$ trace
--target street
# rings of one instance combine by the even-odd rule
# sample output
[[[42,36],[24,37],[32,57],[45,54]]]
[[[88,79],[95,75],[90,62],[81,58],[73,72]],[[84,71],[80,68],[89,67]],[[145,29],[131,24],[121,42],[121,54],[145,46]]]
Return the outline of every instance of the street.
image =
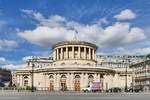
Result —
[[[6,93],[0,93],[0,100],[149,100],[150,98],[150,97],[149,93],[141,93],[135,94],[137,93],[133,94],[134,93],[127,94],[123,93],[119,94],[113,94],[97,93],[68,93],[70,92],[65,93],[61,92],[53,93],[49,93],[39,92],[33,93],[29,92],[15,93],[7,92],[9,93],[4,92]]]

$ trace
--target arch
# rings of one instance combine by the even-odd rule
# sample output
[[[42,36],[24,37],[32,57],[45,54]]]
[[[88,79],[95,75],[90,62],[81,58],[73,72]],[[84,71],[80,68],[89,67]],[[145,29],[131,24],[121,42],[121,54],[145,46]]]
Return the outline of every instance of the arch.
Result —
[[[94,76],[93,75],[89,75],[88,78],[89,79],[94,78]]]
[[[67,90],[67,86],[66,82],[67,78],[66,75],[61,75],[60,80],[60,90],[62,91],[66,91]]]
[[[62,79],[66,79],[67,78],[66,75],[62,75],[60,78]]]
[[[49,91],[54,91],[54,82],[55,81],[51,80],[49,82]]]
[[[89,75],[88,77],[89,83],[94,81],[94,76],[93,75]]]
[[[49,79],[53,79],[54,77],[55,76],[51,75],[50,74]]]
[[[75,75],[74,80],[74,90],[78,92],[80,91],[80,77],[81,79],[80,75]]]
[[[80,79],[81,78],[80,75],[75,75],[74,79],[75,78],[76,79]]]
[[[28,79],[28,76],[24,76],[24,79]]]
[[[51,75],[49,77],[50,81],[49,79],[49,86],[48,90],[50,91],[54,91],[54,79],[53,81],[54,77],[55,76]]]

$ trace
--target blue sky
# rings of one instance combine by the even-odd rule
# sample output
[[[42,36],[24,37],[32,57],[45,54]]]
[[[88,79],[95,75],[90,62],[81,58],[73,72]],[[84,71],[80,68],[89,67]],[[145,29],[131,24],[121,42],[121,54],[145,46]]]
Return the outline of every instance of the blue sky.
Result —
[[[98,54],[134,54],[138,55],[147,54],[150,52],[150,19],[150,0],[35,0],[0,0],[0,61],[1,65],[16,64],[22,63],[24,58],[25,60],[29,56],[50,56],[52,52],[51,47],[54,43],[65,40],[69,40],[72,39],[75,33],[78,32],[77,36],[79,40],[82,40],[94,43],[99,46]]]

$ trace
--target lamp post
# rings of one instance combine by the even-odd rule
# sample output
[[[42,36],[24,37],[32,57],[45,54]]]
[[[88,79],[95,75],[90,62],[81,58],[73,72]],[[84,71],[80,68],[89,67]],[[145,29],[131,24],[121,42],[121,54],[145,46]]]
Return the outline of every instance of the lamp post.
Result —
[[[29,63],[33,64],[32,65],[31,68],[32,66],[31,71],[31,92],[34,92],[34,72],[35,62],[37,62],[37,57],[32,57],[32,59],[29,59]]]

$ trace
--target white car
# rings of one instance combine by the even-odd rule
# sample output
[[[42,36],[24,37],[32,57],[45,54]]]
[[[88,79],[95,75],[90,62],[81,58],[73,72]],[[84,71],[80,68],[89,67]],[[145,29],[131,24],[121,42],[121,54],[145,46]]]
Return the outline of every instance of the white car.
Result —
[[[82,91],[85,92],[91,92],[93,90],[89,87],[85,87],[87,88],[82,88]]]

